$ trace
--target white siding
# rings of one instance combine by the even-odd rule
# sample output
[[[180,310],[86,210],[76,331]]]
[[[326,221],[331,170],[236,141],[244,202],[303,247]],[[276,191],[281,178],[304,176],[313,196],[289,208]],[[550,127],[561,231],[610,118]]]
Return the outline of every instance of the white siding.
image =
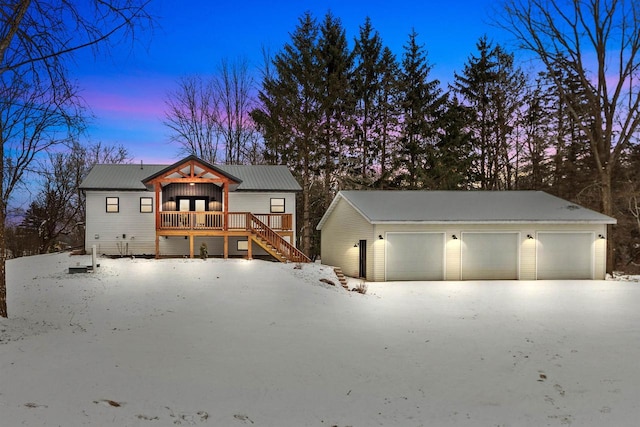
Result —
[[[606,248],[607,240],[597,237],[601,235],[606,237],[606,225],[594,224],[531,224],[465,224],[461,225],[423,224],[376,224],[373,229],[373,239],[372,249],[368,254],[368,261],[373,262],[372,273],[368,279],[372,281],[385,281],[385,240],[378,240],[377,235],[384,236],[386,232],[445,232],[445,251],[446,257],[445,268],[445,280],[461,280],[461,236],[463,232],[502,231],[519,233],[520,239],[519,276],[520,280],[536,280],[536,251],[537,245],[535,237],[537,232],[594,232],[594,279],[604,279],[606,272]],[[333,242],[333,236],[341,237],[341,233],[348,233],[352,222],[348,217],[342,221],[337,220],[334,216],[345,215],[336,209],[327,220],[335,223],[344,223],[344,227],[337,231],[334,224],[330,235],[325,236],[325,228],[322,231],[323,256],[325,253],[325,242]],[[357,275],[357,252],[353,252],[356,256],[353,261]],[[352,234],[344,239],[353,241],[356,236]],[[339,257],[330,264],[340,265]],[[527,235],[531,235],[535,239],[529,239]],[[361,220],[367,224],[362,217],[358,215]],[[453,239],[452,235],[456,235],[457,239]]]
[[[243,192],[229,192],[229,211],[234,212],[250,212],[256,214],[270,214],[271,198],[285,198],[285,213],[292,214],[293,218],[293,227],[294,237],[293,242],[296,242],[295,236],[296,226],[296,197],[295,193],[287,192],[257,192],[253,193]]]
[[[357,277],[359,273],[359,248],[353,245],[361,240],[367,240],[367,268],[368,280],[376,280],[377,275],[373,268],[375,259],[377,260],[377,250],[379,243],[376,235],[374,240],[373,226],[368,222],[345,200],[341,198],[336,205],[334,210],[323,226],[321,237],[321,263],[328,265],[341,267],[346,276]]]
[[[98,254],[119,255],[132,255],[155,254],[155,193],[144,191],[118,192],[113,191],[86,191],[86,221],[85,250],[90,251],[92,245],[96,245]],[[230,192],[229,197],[229,210],[235,212],[270,213],[270,198],[285,198],[285,213],[293,214],[293,230],[295,236],[295,193],[238,193]],[[162,237],[159,241],[161,255],[177,256],[189,254],[189,240],[181,236],[173,236],[166,238]],[[212,238],[194,237],[194,252],[197,257],[201,243],[206,242],[210,256],[223,256],[223,237]],[[246,238],[229,237],[229,256],[247,256],[247,251],[237,251],[237,240]],[[106,213],[106,197],[119,197],[119,213]],[[140,197],[152,197],[154,213],[140,213]],[[254,244],[252,248],[253,256],[268,255],[263,249]]]
[[[140,197],[151,197],[155,199],[154,193],[144,191],[126,192],[96,191],[86,191],[86,229],[85,250],[90,251],[92,246],[96,245],[98,254],[126,255],[135,254],[155,254],[155,213],[140,213]],[[119,197],[119,212],[110,214],[106,212],[106,197]],[[155,210],[155,200],[152,204]]]

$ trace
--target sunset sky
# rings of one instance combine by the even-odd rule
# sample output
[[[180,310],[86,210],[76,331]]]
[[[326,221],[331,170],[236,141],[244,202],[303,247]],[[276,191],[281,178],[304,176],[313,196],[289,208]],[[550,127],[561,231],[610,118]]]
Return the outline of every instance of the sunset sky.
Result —
[[[415,0],[396,2],[373,0],[311,2],[307,1],[263,1],[225,2],[206,0],[192,0],[185,3],[167,0],[153,0],[150,11],[157,19],[158,28],[151,33],[140,33],[138,43],[133,47],[129,44],[118,45],[94,58],[89,50],[78,56],[73,72],[85,101],[89,106],[94,117],[86,136],[87,142],[126,146],[135,162],[156,163],[169,163],[177,160],[178,147],[169,143],[168,130],[163,122],[167,93],[175,88],[180,75],[213,73],[222,59],[247,58],[259,82],[259,70],[262,65],[262,48],[277,53],[289,39],[303,13],[309,10],[320,22],[328,10],[340,18],[352,47],[360,26],[368,15],[385,43],[400,59],[403,47],[413,27],[418,32],[418,42],[425,45],[432,68],[433,77],[445,82],[452,79],[454,71],[460,72],[480,37],[485,34],[492,40],[502,43],[508,39],[505,33],[490,24],[493,2],[486,0],[447,2]]]

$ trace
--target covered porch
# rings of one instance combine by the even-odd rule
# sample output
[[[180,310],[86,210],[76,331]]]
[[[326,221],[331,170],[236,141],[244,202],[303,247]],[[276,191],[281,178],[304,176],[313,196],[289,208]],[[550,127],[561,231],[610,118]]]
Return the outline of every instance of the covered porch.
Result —
[[[306,262],[308,258],[294,247],[294,221],[291,213],[270,213],[232,212],[229,205],[229,192],[234,191],[243,181],[220,169],[201,160],[194,156],[191,156],[145,179],[144,184],[155,192],[155,258],[162,257],[160,239],[175,236],[183,236],[189,240],[189,256],[194,258],[196,251],[194,239],[205,237],[220,237],[224,238],[223,253],[224,258],[229,257],[229,237],[238,237],[247,238],[247,258],[252,259],[252,241],[280,261]]]

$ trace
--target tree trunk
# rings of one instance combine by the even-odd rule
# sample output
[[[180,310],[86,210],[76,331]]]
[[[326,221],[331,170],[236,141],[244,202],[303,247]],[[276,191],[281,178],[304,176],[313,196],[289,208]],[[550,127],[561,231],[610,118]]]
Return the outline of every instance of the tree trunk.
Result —
[[[609,216],[613,216],[613,206],[612,181],[611,177],[612,173],[608,165],[605,167],[601,168],[600,172],[601,194],[601,209],[602,213]],[[606,272],[612,275],[615,261],[614,242],[613,240],[612,225],[607,225],[607,243],[606,266]]]
[[[6,252],[5,229],[5,210],[4,201],[0,200],[0,317],[8,318],[6,295],[7,297],[6,286]]]

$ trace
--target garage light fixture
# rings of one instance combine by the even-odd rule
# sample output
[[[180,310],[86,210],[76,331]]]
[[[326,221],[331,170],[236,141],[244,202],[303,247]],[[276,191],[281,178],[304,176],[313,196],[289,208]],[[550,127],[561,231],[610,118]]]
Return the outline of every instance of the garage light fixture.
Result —
[[[358,242],[354,243],[354,247],[353,245],[354,248],[358,247]]]
[[[529,239],[533,239],[533,236],[531,234],[527,234],[527,238]]]
[[[452,238],[453,240],[457,240],[458,239],[456,235],[454,234],[453,233]]]
[[[383,236],[381,234],[378,236],[379,240],[383,240]]]
[[[600,234],[597,236],[601,239],[605,239],[605,237],[601,234]]]

